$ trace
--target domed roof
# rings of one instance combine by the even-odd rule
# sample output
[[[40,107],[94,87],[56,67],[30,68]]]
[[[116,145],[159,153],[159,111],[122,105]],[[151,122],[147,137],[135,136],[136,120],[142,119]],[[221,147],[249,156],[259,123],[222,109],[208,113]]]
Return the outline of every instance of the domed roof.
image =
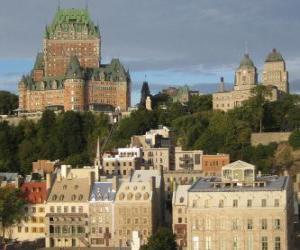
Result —
[[[279,62],[284,61],[284,60],[280,52],[279,52],[274,48],[271,53],[269,53],[265,61],[266,62]]]
[[[253,62],[250,57],[249,54],[245,54],[240,63],[240,64],[239,68],[246,67],[255,67]]]

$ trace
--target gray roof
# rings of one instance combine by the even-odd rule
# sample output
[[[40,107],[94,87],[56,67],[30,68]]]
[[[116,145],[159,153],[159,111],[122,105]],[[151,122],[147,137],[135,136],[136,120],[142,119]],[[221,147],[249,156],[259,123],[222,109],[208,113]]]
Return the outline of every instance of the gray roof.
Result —
[[[113,201],[115,197],[116,193],[116,190],[111,189],[113,188],[112,183],[108,182],[95,182],[93,185],[90,197],[90,201]]]
[[[0,179],[2,179],[6,181],[15,181],[19,174],[17,173],[16,173],[0,172]]]
[[[135,170],[133,176],[132,176],[130,181],[133,182],[147,182],[151,180],[151,177],[157,177],[155,178],[156,184],[156,188],[160,188],[161,184],[161,175],[159,170]]]
[[[231,192],[254,191],[281,191],[287,188],[287,184],[290,180],[288,176],[265,176],[263,177],[258,177],[256,178],[256,182],[265,182],[265,186],[238,186],[240,185],[230,186],[226,187],[226,186],[217,187],[215,183],[220,183],[222,182],[221,178],[215,177],[205,178],[201,178],[193,184],[189,190],[189,192]]]
[[[251,68],[255,67],[253,62],[250,57],[249,54],[245,54],[240,63],[239,69],[240,68]]]
[[[284,61],[284,60],[280,52],[279,52],[274,48],[271,53],[269,53],[265,61],[266,62],[280,62]]]

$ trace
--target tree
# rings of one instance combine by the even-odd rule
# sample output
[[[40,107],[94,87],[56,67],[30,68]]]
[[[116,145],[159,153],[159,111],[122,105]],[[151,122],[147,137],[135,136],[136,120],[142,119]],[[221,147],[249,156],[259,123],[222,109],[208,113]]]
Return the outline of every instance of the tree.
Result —
[[[292,133],[289,138],[289,144],[295,149],[299,149],[300,147],[300,131],[298,130],[297,130],[293,132]]]
[[[24,214],[24,209],[23,209],[26,202],[21,191],[12,187],[3,187],[5,188],[0,188],[0,217],[2,229],[2,233],[3,239],[4,241],[6,230],[17,222],[21,220]]]
[[[0,115],[4,115],[11,114],[13,110],[18,108],[18,96],[9,92],[5,91],[0,91]]]
[[[155,233],[148,239],[148,243],[140,248],[140,250],[175,250],[177,249],[177,245],[175,240],[175,236],[170,229],[164,228],[159,228],[156,233]]]

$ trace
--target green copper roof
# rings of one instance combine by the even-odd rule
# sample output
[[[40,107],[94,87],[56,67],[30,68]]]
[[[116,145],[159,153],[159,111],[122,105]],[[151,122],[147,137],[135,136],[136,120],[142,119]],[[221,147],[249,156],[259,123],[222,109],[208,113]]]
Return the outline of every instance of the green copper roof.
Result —
[[[284,60],[281,54],[274,48],[271,53],[269,53],[265,61],[266,62],[280,62],[284,61]]]
[[[44,68],[44,62],[43,53],[41,52],[39,52],[36,57],[36,62],[35,60],[34,68],[32,69],[37,70],[43,70]]]
[[[88,10],[84,9],[58,9],[58,10],[51,25],[47,27],[45,33],[46,37],[48,37],[52,35],[57,31],[69,32],[70,31],[81,32],[85,29],[87,29],[89,35],[100,36],[99,27],[94,24],[89,15]]]
[[[239,69],[240,68],[249,67],[253,68],[251,67],[255,67],[253,62],[250,58],[249,54],[245,54],[240,63]]]
[[[81,68],[80,63],[77,57],[78,56],[72,56],[70,60],[70,62],[67,70],[66,77],[70,79],[82,79],[84,76],[83,72]]]

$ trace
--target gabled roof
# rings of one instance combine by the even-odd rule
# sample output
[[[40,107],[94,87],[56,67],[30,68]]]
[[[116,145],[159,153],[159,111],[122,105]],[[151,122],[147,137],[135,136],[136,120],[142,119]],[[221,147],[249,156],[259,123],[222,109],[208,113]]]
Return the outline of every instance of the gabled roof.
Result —
[[[236,161],[231,163],[224,166],[222,167],[225,168],[233,168],[231,169],[236,168],[255,168],[255,166],[249,163],[239,160]]]
[[[44,53],[41,52],[37,53],[37,54],[34,66],[34,68],[32,69],[37,70],[43,70],[44,68],[44,61],[43,54]]]
[[[160,188],[161,184],[161,179],[162,177],[159,170],[135,170],[133,175],[130,181],[133,182],[146,182],[150,181],[152,177],[157,177],[155,178],[156,182],[156,188]]]
[[[90,197],[90,201],[94,202],[97,201],[113,201],[115,197],[117,191],[112,189],[113,187],[112,183],[108,182],[95,182],[93,185]]]

